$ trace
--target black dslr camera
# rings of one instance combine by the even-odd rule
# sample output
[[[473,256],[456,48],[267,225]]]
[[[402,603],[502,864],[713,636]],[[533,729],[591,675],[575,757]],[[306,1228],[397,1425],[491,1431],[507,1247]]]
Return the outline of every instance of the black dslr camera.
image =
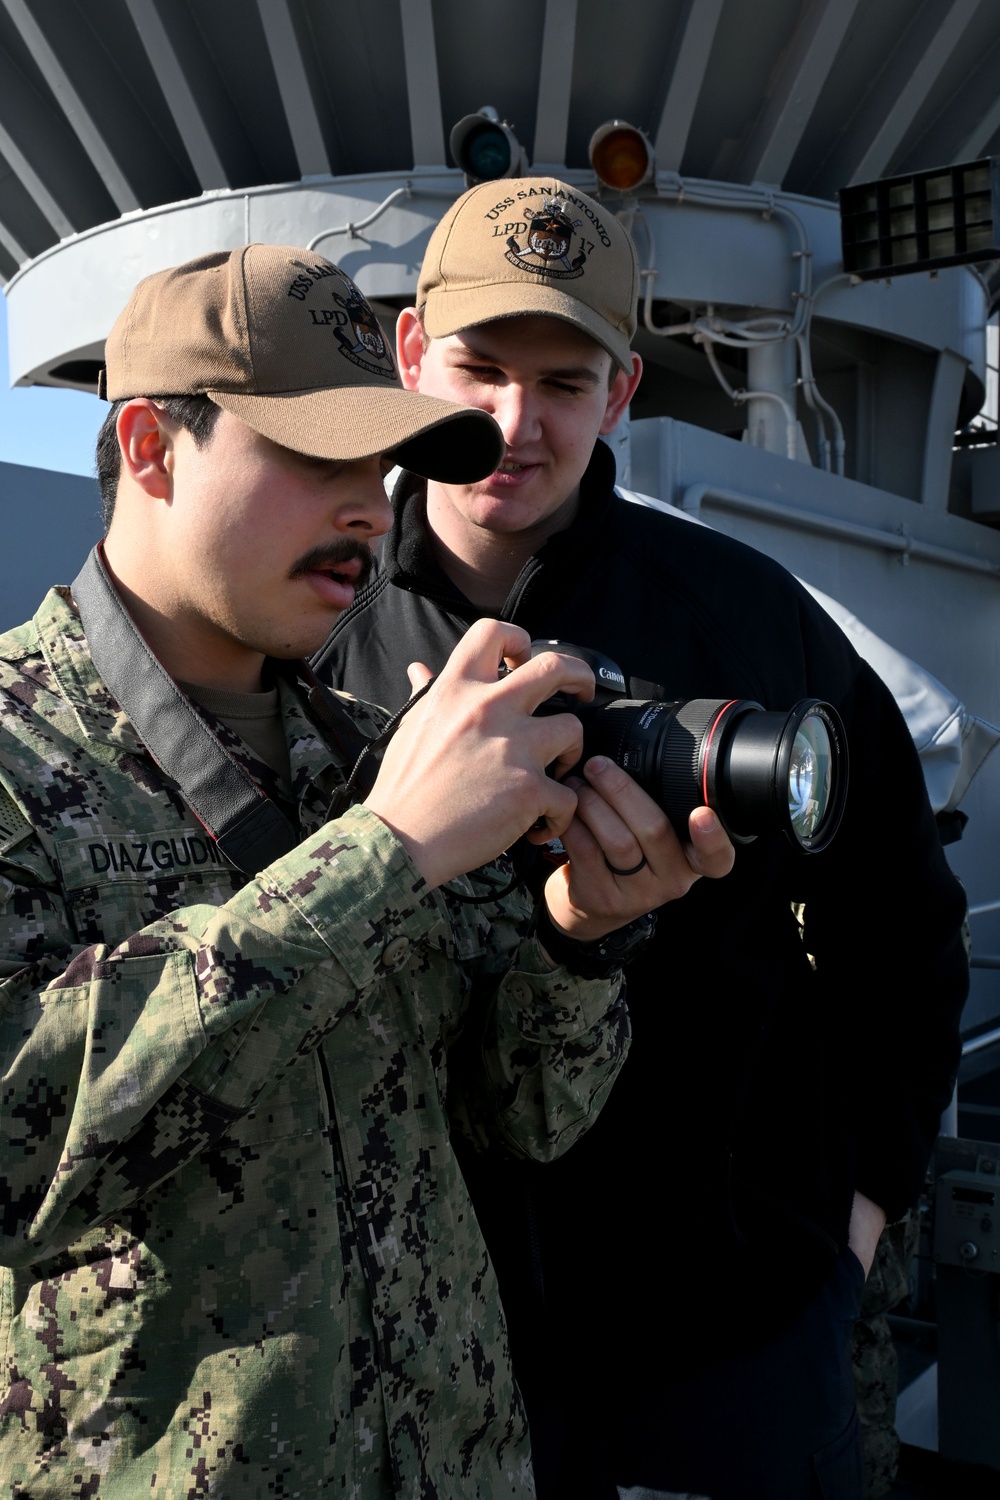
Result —
[[[710,805],[734,843],[749,843],[761,833],[780,831],[797,850],[810,853],[825,849],[837,831],[847,798],[848,754],[844,727],[834,707],[817,699],[803,699],[788,712],[769,712],[750,699],[637,700],[628,698],[625,677],[616,663],[598,652],[557,640],[532,642],[532,656],[551,650],[580,658],[593,669],[597,685],[593,702],[586,703],[559,693],[542,705],[538,713],[572,712],[581,720],[584,732],[584,759],[599,753],[627,771],[664,810],[681,838],[686,838],[689,813],[698,805]]]

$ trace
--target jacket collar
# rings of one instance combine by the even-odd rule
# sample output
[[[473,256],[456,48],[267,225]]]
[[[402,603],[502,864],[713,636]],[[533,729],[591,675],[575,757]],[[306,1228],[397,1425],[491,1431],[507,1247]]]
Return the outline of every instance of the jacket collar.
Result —
[[[609,521],[616,474],[614,457],[607,445],[599,440],[581,482],[580,508],[570,527],[551,536],[521,571],[500,614],[509,620],[529,590],[533,591],[544,571],[546,590],[572,588],[576,569],[590,554]],[[392,495],[394,523],[382,546],[381,568],[390,583],[414,593],[432,598],[471,621],[483,613],[457,589],[439,566],[429,538],[426,517],[426,481],[403,471]]]
[[[93,662],[84,629],[68,587],[50,589],[32,620],[55,692],[68,704],[88,740],[136,754],[147,753],[133,725],[106,687]],[[312,722],[285,673],[279,670],[277,677],[295,799],[301,802],[309,785],[316,782],[326,787],[330,767],[344,768],[344,757],[337,748],[331,748]],[[263,784],[272,774],[247,758],[248,753],[241,743],[229,746],[251,774]],[[269,784],[264,790],[275,791]]]

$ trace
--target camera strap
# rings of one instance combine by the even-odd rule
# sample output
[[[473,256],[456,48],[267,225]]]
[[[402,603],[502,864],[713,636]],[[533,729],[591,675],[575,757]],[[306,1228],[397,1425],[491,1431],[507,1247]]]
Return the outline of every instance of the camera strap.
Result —
[[[169,776],[224,856],[239,869],[252,875],[294,847],[300,835],[274,802],[262,792],[174,681],[142,636],[109,578],[100,542],[90,553],[72,588],[96,669],[158,766]],[[305,662],[273,663],[305,692],[310,708],[336,740],[348,763],[362,758],[368,742],[331,693],[318,683]],[[361,798],[371,788],[358,778]]]

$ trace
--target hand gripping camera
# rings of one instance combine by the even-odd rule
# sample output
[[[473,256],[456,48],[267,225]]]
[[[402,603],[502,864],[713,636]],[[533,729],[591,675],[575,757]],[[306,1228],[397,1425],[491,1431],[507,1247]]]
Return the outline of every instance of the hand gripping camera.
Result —
[[[593,669],[597,685],[593,702],[584,704],[566,694],[558,694],[543,704],[538,713],[573,712],[582,722],[584,734],[583,760],[600,753],[628,772],[665,811],[679,836],[686,839],[689,813],[698,805],[710,805],[734,843],[750,843],[760,834],[780,831],[799,852],[815,853],[827,847],[837,831],[844,810],[848,781],[848,751],[843,723],[833,706],[816,699],[803,699],[788,711],[769,712],[752,699],[639,700],[626,698],[627,684],[619,666],[600,653],[559,640],[532,642],[532,656],[551,650],[582,659]]]

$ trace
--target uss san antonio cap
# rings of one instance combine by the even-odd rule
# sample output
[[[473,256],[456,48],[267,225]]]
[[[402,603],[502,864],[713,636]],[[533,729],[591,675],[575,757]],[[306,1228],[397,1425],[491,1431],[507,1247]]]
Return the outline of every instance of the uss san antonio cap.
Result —
[[[337,266],[314,252],[294,247],[253,244],[234,250],[207,254],[141,280],[106,342],[104,394],[110,401],[140,396],[204,394],[268,439],[302,453],[345,462],[389,452],[412,473],[447,483],[472,482],[493,471],[503,454],[503,434],[486,413],[402,389],[388,341],[363,294]]]
[[[601,344],[621,368],[631,371],[630,344],[636,329],[638,274],[636,253],[628,233],[612,213],[581,191],[553,177],[535,177],[485,182],[464,193],[440,222],[429,240],[418,284],[417,303],[427,335],[442,338],[494,319],[534,313],[554,316],[574,325]]]

